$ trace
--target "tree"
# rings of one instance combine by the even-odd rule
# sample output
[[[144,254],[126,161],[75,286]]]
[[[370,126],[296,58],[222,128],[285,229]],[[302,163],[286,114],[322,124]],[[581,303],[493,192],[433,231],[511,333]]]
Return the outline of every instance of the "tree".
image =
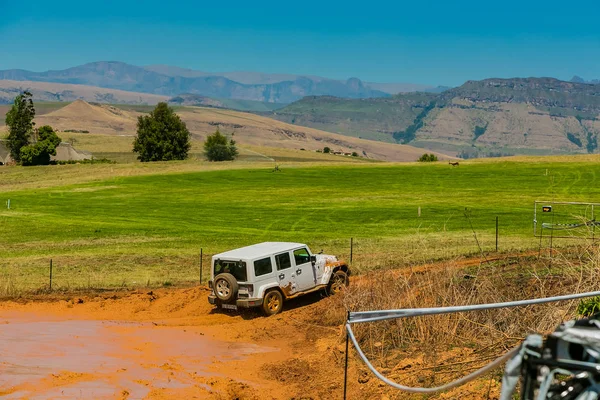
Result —
[[[227,137],[221,134],[218,128],[214,134],[208,136],[204,144],[205,155],[209,161],[229,161],[233,160],[237,157],[238,153],[234,140],[227,140]]]
[[[352,152],[351,156],[354,157],[359,157],[359,154],[356,152]]]
[[[323,153],[330,153],[331,151],[331,149],[330,148],[326,146],[325,148],[324,146]]]
[[[15,98],[13,106],[6,115],[5,122],[8,128],[9,132],[7,139],[7,145],[13,160],[17,162],[21,162],[21,148],[28,145],[33,132],[34,126],[35,109],[33,103],[31,92],[26,91]]]
[[[38,165],[49,165],[51,157],[56,155],[56,148],[61,142],[61,138],[57,136],[52,127],[47,125],[37,129],[37,142],[24,146],[20,150],[20,158],[23,166]]]
[[[433,162],[438,161],[438,159],[436,155],[432,153],[433,154],[429,154],[425,153],[417,160],[420,162]]]
[[[188,156],[188,153],[191,147],[190,138],[190,133],[185,124],[165,102],[160,102],[148,116],[139,116],[137,124],[137,135],[134,141],[133,152],[138,153],[138,159],[143,162],[154,161],[185,160]]]

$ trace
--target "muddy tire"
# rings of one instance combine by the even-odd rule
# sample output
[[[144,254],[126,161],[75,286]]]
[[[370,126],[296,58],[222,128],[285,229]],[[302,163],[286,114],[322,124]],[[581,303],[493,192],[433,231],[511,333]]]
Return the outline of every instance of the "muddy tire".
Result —
[[[262,309],[264,314],[268,316],[274,315],[278,313],[282,310],[283,302],[283,297],[281,293],[277,290],[269,290],[265,295],[263,301]]]
[[[238,290],[238,286],[236,278],[231,274],[227,273],[223,273],[216,276],[214,280],[214,291],[217,298],[223,302],[228,302],[233,299],[234,299],[237,294]]]
[[[343,270],[337,270],[331,277],[329,283],[327,287],[327,294],[332,295],[336,294],[344,290],[349,284],[349,277]]]

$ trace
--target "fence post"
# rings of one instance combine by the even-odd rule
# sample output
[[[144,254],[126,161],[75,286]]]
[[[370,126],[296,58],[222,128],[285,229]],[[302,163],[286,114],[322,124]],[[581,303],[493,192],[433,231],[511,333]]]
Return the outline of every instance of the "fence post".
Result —
[[[348,367],[349,345],[349,335],[346,326],[346,342],[345,361],[344,382],[344,392],[343,399],[346,400],[347,398],[347,383]],[[347,319],[346,323],[348,323],[349,318],[350,314],[350,310],[347,313]]]
[[[353,238],[351,238],[350,243],[350,262],[354,261],[353,260]]]
[[[497,215],[496,217],[496,252],[498,252],[498,221],[499,217]]]
[[[203,248],[201,248],[200,253],[200,284],[202,284],[203,266]]]
[[[52,259],[50,259],[49,277],[49,290],[52,291],[52,282],[53,264]]]

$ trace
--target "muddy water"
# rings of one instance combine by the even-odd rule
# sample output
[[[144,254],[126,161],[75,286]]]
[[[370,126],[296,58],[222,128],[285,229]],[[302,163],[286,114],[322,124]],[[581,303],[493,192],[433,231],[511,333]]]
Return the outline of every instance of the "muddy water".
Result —
[[[274,349],[247,344],[209,338],[193,327],[162,327],[149,323],[85,320],[55,320],[16,314],[1,314],[0,319],[0,399],[20,398],[41,399],[74,398],[92,398],[97,399],[121,397],[133,399],[146,397],[151,390],[193,387],[210,391],[210,387],[203,383],[201,378],[222,376],[222,372],[211,368],[212,364],[242,359],[251,354],[274,351]]]

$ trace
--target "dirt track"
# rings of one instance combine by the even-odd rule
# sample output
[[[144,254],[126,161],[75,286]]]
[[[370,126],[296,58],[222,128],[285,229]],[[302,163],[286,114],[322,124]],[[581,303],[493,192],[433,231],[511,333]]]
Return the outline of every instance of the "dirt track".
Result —
[[[318,292],[287,302],[281,314],[267,318],[256,312],[226,312],[217,310],[207,302],[208,289],[203,287],[92,294],[75,296],[61,294],[0,302],[0,399],[30,399],[174,399],[187,398],[214,399],[317,399],[342,398],[345,346],[343,326],[335,324],[344,318],[343,307],[332,307],[338,297],[324,298]],[[366,371],[351,352],[348,386],[348,399],[407,398],[405,394],[392,391]],[[490,381],[483,390],[477,381],[473,385],[439,395],[442,399],[466,399],[497,398],[498,384]],[[394,271],[398,275],[450,267],[455,268],[477,265],[480,259],[459,259],[451,263],[437,263]],[[335,321],[334,327],[313,325],[314,320]],[[353,285],[363,285],[365,277],[355,277]],[[490,398],[490,383],[496,385]]]
[[[115,294],[47,301],[0,302],[0,399],[20,398],[53,399],[57,398],[156,399],[176,398],[259,399],[318,398],[341,397],[343,384],[343,342],[340,338],[341,330],[315,327],[301,322],[307,314],[325,306],[328,300],[316,295],[288,303],[288,308],[280,315],[268,318],[249,312],[240,314],[217,312],[207,302],[207,290],[200,288],[191,288]]]
[[[337,296],[325,298],[318,292],[285,303],[283,313],[268,318],[255,311],[229,312],[217,310],[207,302],[208,289],[202,287],[77,295],[42,295],[16,301],[0,301],[0,399],[30,399],[174,399],[187,398],[214,399],[318,399],[343,398],[345,336],[342,323],[345,314]],[[348,399],[370,399],[407,398],[406,394],[391,391],[369,373],[351,352],[348,385]],[[491,380],[483,387],[477,382],[440,395],[440,399],[464,399],[497,398],[499,381]],[[479,258],[467,258],[392,271],[395,276],[447,268],[460,268],[480,264]],[[420,354],[406,353],[406,363],[417,365]],[[352,285],[365,285],[367,276],[356,276]],[[333,326],[317,326],[310,321],[326,321]]]

